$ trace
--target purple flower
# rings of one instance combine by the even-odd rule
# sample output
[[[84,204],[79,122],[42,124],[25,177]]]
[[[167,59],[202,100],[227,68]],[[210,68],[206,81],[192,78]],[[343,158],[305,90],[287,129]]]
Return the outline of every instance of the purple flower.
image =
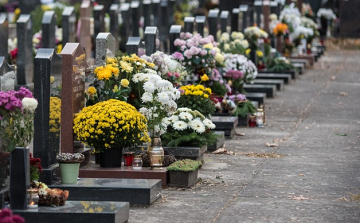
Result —
[[[194,36],[190,33],[188,32],[186,33],[185,34],[185,38],[188,39],[192,38]]]
[[[215,49],[211,49],[211,54],[215,57],[216,56],[217,52]]]
[[[191,59],[193,54],[192,54],[190,50],[185,50],[184,55],[186,57],[189,59]]]
[[[225,86],[228,92],[230,93],[231,92],[231,88],[229,84],[226,83]]]
[[[176,52],[172,54],[172,57],[175,59],[182,61],[184,60],[184,56],[179,52]]]
[[[243,94],[238,94],[237,93],[236,98],[238,101],[242,101],[246,100],[246,96]]]
[[[190,49],[190,51],[192,55],[196,55],[200,53],[200,49],[194,46],[193,45]]]
[[[26,88],[22,87],[21,86],[20,90],[15,93],[15,96],[21,100],[25,97],[33,98],[33,95],[31,91]]]
[[[180,39],[176,39],[174,42],[174,46],[180,46],[180,47],[185,45],[187,43],[185,41]]]
[[[227,73],[226,71],[226,77],[234,79],[238,79],[243,77],[243,73],[240,71],[231,69],[231,71],[230,69]]]
[[[201,50],[200,55],[203,56],[207,55],[207,50],[203,49],[205,50]]]
[[[210,43],[211,43],[211,40],[208,38],[203,38],[199,40],[199,43],[203,45]]]

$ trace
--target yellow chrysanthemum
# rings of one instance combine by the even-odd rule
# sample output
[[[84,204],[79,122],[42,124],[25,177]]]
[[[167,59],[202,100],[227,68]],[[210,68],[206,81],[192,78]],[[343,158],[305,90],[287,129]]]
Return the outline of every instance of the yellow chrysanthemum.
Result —
[[[263,52],[259,50],[258,51],[257,49],[256,54],[258,57],[263,57]]]
[[[133,70],[134,69],[131,65],[131,64],[125,61],[120,61],[120,68],[124,71],[128,73],[131,73]]]
[[[128,87],[129,83],[130,82],[126,79],[122,79],[121,81],[121,85],[124,87]]]
[[[208,81],[209,79],[207,75],[205,73],[202,77],[201,75],[201,81]]]
[[[94,88],[96,87],[91,87],[93,86],[89,87],[88,92],[90,95],[93,95],[98,91]]]

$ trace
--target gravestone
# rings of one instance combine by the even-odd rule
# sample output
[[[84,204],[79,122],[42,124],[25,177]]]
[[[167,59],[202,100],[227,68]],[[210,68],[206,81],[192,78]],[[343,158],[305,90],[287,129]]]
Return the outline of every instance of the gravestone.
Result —
[[[201,8],[205,8],[205,0],[199,0],[199,6],[197,7]]]
[[[14,90],[16,83],[16,75],[14,71],[9,65],[6,60],[4,56],[0,56],[0,91],[5,91]],[[0,147],[1,149],[1,145]]]
[[[76,19],[75,10],[73,6],[68,6],[64,8],[62,15],[62,31],[63,29],[62,37],[63,35],[62,44],[63,46],[67,44],[65,43],[71,42],[75,42],[76,30]]]
[[[193,17],[185,17],[184,20],[184,32],[188,32],[192,34],[193,34],[194,30],[194,24],[195,18]]]
[[[339,32],[339,36],[344,37],[360,37],[360,23],[359,25],[360,14],[358,9],[360,8],[360,1],[341,1],[340,6],[340,22],[339,26],[340,28]]]
[[[158,27],[159,27],[160,39],[162,50],[164,52],[168,52],[168,38],[169,22],[168,17],[169,19],[168,6],[168,0],[161,0],[160,5],[160,19]]]
[[[55,42],[56,22],[56,16],[55,11],[45,11],[43,16],[42,19],[42,37],[41,41],[42,45],[42,48],[55,48]]]
[[[39,0],[20,0],[19,3],[19,7],[21,11],[22,14],[30,14],[37,6],[41,4],[41,1]]]
[[[269,33],[270,30],[269,29],[270,17],[269,19],[270,13],[270,4],[268,0],[264,0],[262,4],[263,10],[263,28],[265,32]]]
[[[210,9],[208,16],[209,33],[211,35],[213,35],[215,42],[217,39],[218,23],[219,10],[215,9],[211,10]]]
[[[17,21],[18,54],[17,57],[17,84],[20,86],[26,86],[31,87],[33,83],[33,72],[34,72],[32,44],[32,23],[31,16],[27,14],[22,14]]]
[[[33,151],[34,157],[37,157],[41,159],[42,172],[40,175],[40,181],[46,184],[52,184],[54,172],[57,167],[56,155],[59,151],[60,143],[60,120],[58,112],[61,111],[50,106],[51,102],[55,104],[59,98],[55,97],[51,99],[51,85],[57,82],[60,86],[62,71],[62,62],[61,57],[56,54],[54,48],[40,48],[37,52],[34,62],[35,66],[34,81],[34,96],[38,101],[38,105],[36,109],[34,121],[34,132]],[[50,121],[55,124],[50,125]],[[55,82],[51,82],[53,78]],[[54,99],[54,102],[50,101]]]
[[[119,5],[117,4],[112,4],[110,8],[110,13],[109,11],[110,19],[110,32],[113,36],[115,40],[115,50],[118,50],[119,48],[119,12]]]
[[[133,1],[131,2],[132,16],[132,21],[133,19],[132,28],[132,36],[137,36],[141,35],[139,33],[140,23],[139,25],[140,19],[140,15],[141,17],[140,10],[140,2],[138,1]]]
[[[99,33],[97,37],[96,38],[96,50],[95,65],[98,66],[102,66],[106,64],[106,58],[109,57],[115,57],[116,50],[115,45],[115,39],[112,35],[111,33]]]
[[[143,3],[143,11],[144,23],[144,27],[150,26],[151,24],[151,19],[152,5],[152,1],[150,0],[144,0]]]
[[[244,32],[244,31],[249,25],[248,21],[249,15],[249,6],[244,4],[243,4],[241,5],[240,6],[240,11],[242,14],[242,26],[241,31]]]
[[[227,32],[227,28],[229,21],[229,11],[222,11],[220,15],[220,19],[221,23],[220,21],[221,27],[221,31],[222,33]]]
[[[206,17],[204,16],[196,16],[196,20],[195,18],[197,28],[197,32],[202,36],[204,36],[204,32]]]
[[[80,45],[84,48],[86,53],[86,57],[89,58],[91,57],[92,42],[91,38],[90,23],[92,11],[92,7],[91,2],[90,0],[83,0],[81,5],[80,14],[80,23],[81,23],[80,28],[80,32],[79,41]]]
[[[154,53],[155,53],[156,49],[156,38],[158,31],[157,27],[149,26],[151,27],[146,27],[145,30],[144,34],[145,46],[146,55],[149,56]]]
[[[6,15],[0,15],[0,41],[1,45],[0,50],[0,56],[8,57],[8,42],[9,34],[8,27],[8,23]]]
[[[231,31],[234,32],[238,32],[239,30],[239,16],[240,10],[239,8],[235,8],[232,10],[231,21]]]
[[[100,32],[105,32],[105,20],[104,22],[105,14],[105,10],[103,5],[96,5],[93,10],[94,22],[94,37],[97,37]]]
[[[130,55],[133,54],[134,54],[138,55],[139,47],[140,47],[141,39],[140,37],[129,37],[127,42],[126,45],[126,53]]]
[[[174,8],[176,4],[176,0],[168,0],[168,14],[169,18],[168,22],[169,20],[168,24],[170,25],[175,23],[174,18]]]
[[[277,1],[270,1],[270,13],[273,14],[277,14],[275,15],[279,16],[279,5]]]
[[[254,16],[255,16],[254,10],[254,6],[252,5],[253,6],[249,7],[248,14],[249,20],[248,22],[249,26],[254,26],[255,20]]]
[[[160,22],[159,19],[160,21],[160,4],[161,0],[152,0],[152,5],[153,19],[153,23],[152,21],[151,25],[156,26],[158,27]]]
[[[130,26],[129,21],[128,23],[131,14],[130,11],[130,4],[128,3],[123,3],[120,8],[122,19],[123,22],[121,26],[120,33],[120,47],[119,47],[121,51],[125,51],[126,47],[126,41],[127,39],[130,35]]]
[[[181,28],[183,28],[179,25],[172,25],[170,28],[169,34],[170,44],[170,54],[172,54],[177,51],[177,47],[174,45],[174,41],[178,38],[180,38]]]
[[[262,10],[262,1],[260,1],[256,0],[254,3],[254,7],[256,15],[256,18],[255,22],[260,29],[262,26],[261,20]]]
[[[70,153],[74,152],[74,144],[73,123],[74,115],[80,111],[84,106],[85,77],[85,71],[87,68],[86,55],[79,43],[67,43],[63,49],[61,53],[62,57],[62,65],[63,69],[62,72],[61,113],[61,137],[60,141],[61,145],[61,152],[66,153]]]

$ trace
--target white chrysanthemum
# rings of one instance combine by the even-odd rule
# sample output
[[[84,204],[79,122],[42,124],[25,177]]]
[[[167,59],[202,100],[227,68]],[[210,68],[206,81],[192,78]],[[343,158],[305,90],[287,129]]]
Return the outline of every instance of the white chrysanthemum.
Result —
[[[167,93],[165,92],[161,92],[157,94],[158,101],[162,103],[167,103],[169,101],[169,97]]]
[[[147,68],[144,69],[145,73],[156,74],[158,73],[155,71],[155,70]]]
[[[175,115],[173,115],[167,119],[170,120],[168,121],[175,122],[179,120],[179,117]]]
[[[181,112],[186,112],[193,111],[191,109],[187,108],[178,108],[178,111]]]
[[[37,100],[33,98],[30,98],[26,97],[22,99],[22,104],[23,108],[32,112],[34,112],[38,104]]]
[[[157,75],[151,75],[149,79],[149,81],[155,83],[163,79],[159,76]]]
[[[176,130],[180,131],[186,129],[188,126],[186,122],[182,121],[177,121],[173,123],[173,128]]]
[[[144,115],[146,115],[148,113],[148,109],[144,107],[141,107],[139,110],[140,113]]]
[[[203,124],[207,127],[211,129],[215,129],[216,126],[215,125],[212,121],[208,119],[204,119],[203,122]]]
[[[171,123],[168,117],[166,117],[162,119],[162,124],[165,126],[167,126],[171,124]]]
[[[179,116],[181,119],[190,121],[194,118],[193,117],[189,112],[181,112],[179,115]]]
[[[146,92],[153,93],[155,91],[155,87],[154,83],[147,81],[149,82],[145,82],[143,86],[143,87]]]
[[[132,78],[132,80],[134,83],[138,83],[140,80],[141,73],[139,73],[135,74]]]
[[[178,89],[174,89],[175,99],[175,100],[180,98],[181,94],[179,90]]]
[[[201,121],[201,120],[197,118],[197,119],[192,120],[189,124],[190,127],[195,131],[200,134],[204,133],[205,131],[205,126]]]
[[[141,100],[142,98],[142,102],[146,103],[147,102],[151,102],[153,99],[153,95],[151,93],[147,92],[146,92],[142,95]]]

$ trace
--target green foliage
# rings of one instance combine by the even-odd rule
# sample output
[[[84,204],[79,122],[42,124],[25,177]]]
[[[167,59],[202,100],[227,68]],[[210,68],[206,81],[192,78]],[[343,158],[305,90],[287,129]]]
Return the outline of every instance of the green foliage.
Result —
[[[30,166],[30,182],[37,181],[39,181],[39,170],[37,166],[31,165]]]
[[[222,84],[218,81],[213,81],[213,82],[212,86],[208,86],[211,88],[212,92],[215,96],[219,96],[222,97],[226,95],[227,91],[227,90],[224,84]]]
[[[288,70],[293,70],[294,68],[294,66],[286,59],[282,57],[278,57],[274,58],[268,57],[266,61],[266,66],[269,71],[280,72],[282,72]]]
[[[213,131],[208,131],[204,133],[200,134],[199,134],[192,130],[188,129],[185,130],[180,132],[181,131],[175,131],[172,127],[168,127],[168,132],[162,135],[161,137],[163,145],[171,147],[184,146],[194,146],[201,147],[206,145],[210,145],[216,142],[217,138],[217,134],[216,136]]]
[[[237,104],[237,108],[233,115],[235,116],[239,116],[245,117],[248,113],[252,114],[256,112],[256,108],[254,106],[251,102],[250,100],[246,100],[242,102],[240,102]]]
[[[188,159],[183,159],[185,160],[180,160],[173,163],[168,167],[167,166],[167,170],[172,171],[179,171],[188,172],[197,170],[201,165],[202,167],[202,163],[201,161],[197,161]]]
[[[191,95],[181,95],[181,97],[176,101],[177,105],[179,108],[184,107],[189,108],[193,110],[197,110],[206,117],[208,117],[214,113],[216,108],[213,102],[210,98],[204,98],[203,96]]]

